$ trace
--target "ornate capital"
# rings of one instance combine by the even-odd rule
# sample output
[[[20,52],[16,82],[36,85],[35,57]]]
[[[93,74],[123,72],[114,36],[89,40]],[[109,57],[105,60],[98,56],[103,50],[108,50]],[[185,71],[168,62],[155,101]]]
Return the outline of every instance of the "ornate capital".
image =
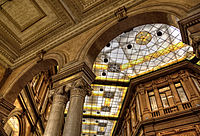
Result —
[[[69,92],[71,88],[71,84],[66,84],[68,85],[64,85],[59,87],[52,90],[50,90],[50,92],[48,96],[52,102],[53,97],[56,95],[61,95],[65,96],[68,95]]]
[[[142,95],[145,93],[145,89],[143,84],[141,84],[139,85],[138,86],[137,90],[138,92],[139,93]]]
[[[188,75],[185,70],[182,70],[178,72],[179,76],[184,80],[188,80]]]
[[[92,90],[89,84],[87,83],[82,79],[79,79],[75,81],[72,85],[70,93],[70,97],[76,96],[80,96],[85,97],[87,95],[91,95]]]

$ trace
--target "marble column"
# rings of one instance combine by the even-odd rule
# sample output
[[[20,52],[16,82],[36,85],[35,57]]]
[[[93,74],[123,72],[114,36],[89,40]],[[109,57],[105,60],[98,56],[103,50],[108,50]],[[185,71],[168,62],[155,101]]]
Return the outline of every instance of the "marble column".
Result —
[[[61,131],[64,120],[64,113],[66,106],[66,104],[68,100],[68,93],[70,88],[66,86],[62,86],[56,89],[51,91],[49,97],[53,97],[53,101],[52,106],[48,120],[44,135],[45,136],[59,136],[61,135]]]
[[[91,90],[89,86],[84,80],[80,79],[78,80],[76,80],[72,85],[70,92],[70,103],[68,111],[64,128],[63,136],[80,136],[81,134],[82,125],[83,107],[84,102],[85,98],[85,96],[91,92]]]

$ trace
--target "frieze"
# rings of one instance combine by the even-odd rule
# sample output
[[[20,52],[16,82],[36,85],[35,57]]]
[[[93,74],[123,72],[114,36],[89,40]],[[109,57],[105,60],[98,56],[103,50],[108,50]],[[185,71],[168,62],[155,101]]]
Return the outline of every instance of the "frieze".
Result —
[[[166,82],[167,82],[168,78],[165,76],[166,77],[161,77],[154,81],[155,84],[160,84]]]
[[[157,135],[160,136],[166,136],[170,135],[177,136],[197,136],[196,133],[198,131],[194,131],[196,130],[196,126],[189,126],[186,128],[177,128],[171,131],[167,131],[158,133]]]

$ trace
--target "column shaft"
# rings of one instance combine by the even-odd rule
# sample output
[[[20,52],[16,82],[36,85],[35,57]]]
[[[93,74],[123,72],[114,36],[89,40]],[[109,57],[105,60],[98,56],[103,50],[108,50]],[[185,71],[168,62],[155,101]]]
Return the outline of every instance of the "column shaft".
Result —
[[[75,89],[70,91],[70,104],[66,119],[65,125],[64,128],[63,136],[80,136],[81,134],[82,124],[83,108],[84,100],[86,95],[86,91],[85,91],[81,89]]]
[[[55,94],[55,96],[53,98],[53,102],[51,110],[47,124],[45,131],[44,136],[60,136],[61,131],[63,122],[64,120],[64,111],[66,107],[67,100],[67,96],[59,94]]]

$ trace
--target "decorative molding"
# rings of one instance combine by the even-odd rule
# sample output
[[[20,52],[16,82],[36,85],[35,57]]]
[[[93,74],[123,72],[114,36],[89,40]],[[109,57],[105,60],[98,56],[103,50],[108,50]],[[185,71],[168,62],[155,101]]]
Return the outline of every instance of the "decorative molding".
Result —
[[[77,63],[71,64],[67,66],[66,66],[60,70],[61,71],[57,73],[59,74],[54,75],[52,78],[54,84],[54,88],[58,87],[56,86],[64,85],[69,83],[73,83],[74,81],[74,86],[76,82],[79,82],[75,80],[82,80],[88,84],[89,85],[94,81],[95,77],[95,76],[91,69],[83,62],[79,62]],[[72,85],[73,87],[73,84]]]
[[[36,8],[35,9],[39,14],[35,17],[31,19],[29,18],[34,16],[30,16],[29,13],[28,11],[27,13],[27,10],[22,13],[22,10],[15,9],[15,12],[12,13],[19,15],[19,14],[23,14],[30,17],[28,18],[30,19],[29,22],[28,22],[24,24],[23,25],[16,21],[9,12],[6,11],[6,8],[5,8],[7,5],[4,7],[3,6],[1,10],[0,11],[16,26],[21,32],[23,31],[43,18],[47,15],[44,12],[36,2],[35,0],[25,0],[28,1],[31,3],[32,3],[32,7]],[[9,5],[10,5],[14,4],[13,2],[10,2],[8,5],[10,7]],[[20,2],[19,2],[17,3],[21,5],[24,4]],[[25,4],[24,6],[24,8],[26,8]],[[15,2],[15,4],[16,5],[17,2]],[[25,2],[25,1],[22,2],[26,3]],[[19,13],[16,12],[20,11],[19,12]]]
[[[115,11],[115,15],[118,19],[118,21],[121,21],[127,18],[127,9],[125,7],[121,7],[119,8]]]
[[[15,106],[6,100],[2,97],[0,99],[0,126],[3,125],[4,125],[4,124],[7,120],[7,118],[10,113],[15,107]]]
[[[196,130],[195,132],[196,128],[195,126],[187,126],[187,128],[178,128],[174,129],[171,131],[166,131],[158,133],[158,136],[166,136],[170,135],[185,136],[196,136]]]

